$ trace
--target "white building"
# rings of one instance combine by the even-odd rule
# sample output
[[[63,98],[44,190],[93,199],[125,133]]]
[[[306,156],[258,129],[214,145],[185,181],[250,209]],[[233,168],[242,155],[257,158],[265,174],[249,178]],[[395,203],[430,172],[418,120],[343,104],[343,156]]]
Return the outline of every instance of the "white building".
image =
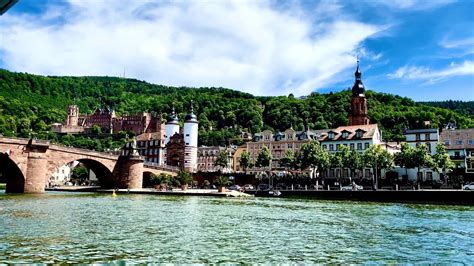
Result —
[[[407,130],[405,133],[406,142],[412,147],[415,148],[420,145],[425,144],[428,148],[428,150],[432,156],[436,153],[436,146],[439,142],[439,129],[417,129],[415,130]],[[409,181],[421,181],[440,180],[440,175],[436,172],[431,169],[427,168],[422,168],[418,174],[418,169],[408,169],[408,177],[407,177]],[[400,175],[398,176],[404,176],[407,172],[405,168],[396,167],[394,170]]]
[[[193,105],[191,101],[190,108],[190,113],[186,115],[184,125],[184,131],[183,129],[185,147],[184,162],[184,167],[193,173],[197,168],[198,146],[198,123],[197,116],[194,114]]]

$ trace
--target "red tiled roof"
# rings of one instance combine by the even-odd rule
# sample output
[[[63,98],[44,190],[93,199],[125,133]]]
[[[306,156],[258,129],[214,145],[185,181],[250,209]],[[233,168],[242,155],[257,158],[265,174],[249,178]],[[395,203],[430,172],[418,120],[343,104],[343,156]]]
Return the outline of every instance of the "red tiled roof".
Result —
[[[367,125],[362,125],[346,126],[342,126],[335,129],[330,130],[325,133],[322,133],[321,136],[320,141],[328,141],[345,140],[349,140],[358,139],[354,136],[356,136],[356,131],[359,130],[363,130],[364,132],[361,139],[369,139],[373,138],[375,132],[378,131],[378,124],[371,124]],[[342,136],[342,131],[346,131],[350,132],[347,138],[343,139]],[[330,132],[334,132],[335,134],[334,139],[328,139],[328,133]]]

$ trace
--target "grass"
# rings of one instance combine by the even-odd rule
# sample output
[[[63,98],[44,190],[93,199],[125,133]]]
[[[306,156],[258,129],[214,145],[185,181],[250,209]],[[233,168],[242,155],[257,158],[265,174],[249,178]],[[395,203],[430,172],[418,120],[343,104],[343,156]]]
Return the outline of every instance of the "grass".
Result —
[[[5,190],[6,188],[6,183],[0,183],[0,190]]]

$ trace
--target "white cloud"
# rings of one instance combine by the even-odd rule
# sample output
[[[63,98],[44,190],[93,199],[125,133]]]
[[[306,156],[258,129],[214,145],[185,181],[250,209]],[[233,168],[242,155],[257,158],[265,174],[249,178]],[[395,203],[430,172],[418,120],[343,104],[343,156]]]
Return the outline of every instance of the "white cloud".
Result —
[[[456,64],[452,63],[447,67],[443,69],[436,70],[432,70],[428,68],[424,67],[412,66],[404,66],[400,68],[394,73],[388,75],[388,77],[394,79],[417,80],[424,80],[431,84],[452,77],[457,76],[474,75],[474,61],[466,61],[461,64]]]
[[[469,38],[462,39],[458,39],[452,40],[446,39],[446,38],[441,41],[440,44],[442,47],[450,49],[453,48],[467,48],[472,49],[472,46],[474,46],[474,37],[467,37]]]
[[[127,77],[133,77],[155,83],[176,86],[220,86],[232,88],[260,95],[307,94],[316,89],[331,83],[344,70],[355,65],[354,55],[364,40],[380,31],[380,27],[359,22],[337,13],[342,11],[338,8],[333,8],[333,20],[316,20],[298,11],[298,7],[282,10],[265,1],[212,1],[208,2],[192,1],[177,2],[135,1],[130,2],[105,0],[70,0],[67,5],[53,7],[44,14],[33,16],[5,14],[0,19],[0,49],[3,53],[4,65],[10,70],[50,75],[100,75],[119,76],[125,71]]]
[[[372,3],[378,3],[386,5],[392,8],[402,9],[421,10],[425,10],[430,9],[437,8],[441,6],[456,2],[456,0],[384,0],[380,1],[375,1]]]

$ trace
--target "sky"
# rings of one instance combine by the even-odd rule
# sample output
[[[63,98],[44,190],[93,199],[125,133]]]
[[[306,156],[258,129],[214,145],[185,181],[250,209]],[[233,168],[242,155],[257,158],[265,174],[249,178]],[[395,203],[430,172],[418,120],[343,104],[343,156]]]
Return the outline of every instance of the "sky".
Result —
[[[0,17],[0,67],[12,71],[46,75],[99,76],[124,76],[162,85],[200,87],[225,87],[258,95],[289,95],[301,96],[316,92],[325,93],[342,90],[352,87],[358,56],[366,89],[409,97],[417,101],[442,100],[474,100],[474,0],[459,1],[453,0],[335,0],[319,1],[297,0],[280,1],[268,0],[198,0],[192,1],[118,0],[19,0],[17,4]]]

